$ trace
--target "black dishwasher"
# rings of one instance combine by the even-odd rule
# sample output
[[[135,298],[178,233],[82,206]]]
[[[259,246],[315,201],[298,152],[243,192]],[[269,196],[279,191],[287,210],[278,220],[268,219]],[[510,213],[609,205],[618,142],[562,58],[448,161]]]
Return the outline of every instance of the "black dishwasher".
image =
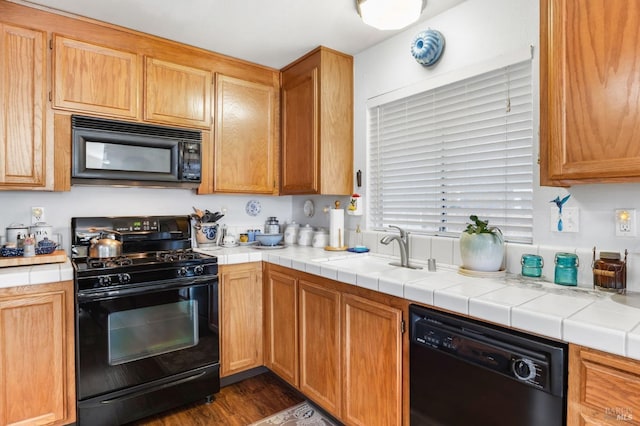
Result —
[[[410,417],[412,426],[483,426],[543,426],[564,425],[566,421],[567,366],[568,349],[565,343],[530,335],[411,304],[410,309]]]

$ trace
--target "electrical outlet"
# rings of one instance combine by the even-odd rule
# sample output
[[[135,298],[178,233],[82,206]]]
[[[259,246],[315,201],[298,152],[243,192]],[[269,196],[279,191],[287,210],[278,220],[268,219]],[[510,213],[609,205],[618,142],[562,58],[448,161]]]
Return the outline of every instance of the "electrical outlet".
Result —
[[[551,205],[550,210],[550,231],[554,232],[571,233],[579,232],[579,209],[576,207],[563,207],[562,212],[562,216],[560,217],[557,207]],[[561,226],[558,225],[561,218]]]
[[[32,207],[31,210],[31,224],[35,224],[39,222],[45,222],[45,211],[44,207]]]
[[[637,237],[636,214],[635,209],[615,209],[615,235],[618,237]]]

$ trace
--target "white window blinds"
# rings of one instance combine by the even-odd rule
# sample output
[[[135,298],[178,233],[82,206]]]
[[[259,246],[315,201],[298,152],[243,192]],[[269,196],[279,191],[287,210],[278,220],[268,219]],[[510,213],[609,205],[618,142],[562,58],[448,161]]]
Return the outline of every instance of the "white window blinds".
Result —
[[[472,213],[500,228],[508,241],[532,242],[532,190],[533,168],[532,143],[532,98],[531,61],[526,61],[368,109],[369,175],[370,208],[368,218],[370,227],[383,227],[392,224],[411,230],[440,235],[459,236]]]

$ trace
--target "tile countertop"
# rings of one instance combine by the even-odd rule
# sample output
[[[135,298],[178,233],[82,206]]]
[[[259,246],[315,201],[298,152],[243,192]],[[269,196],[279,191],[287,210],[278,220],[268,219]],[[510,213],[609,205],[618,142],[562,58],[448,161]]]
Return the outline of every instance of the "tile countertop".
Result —
[[[574,287],[567,287],[510,274],[503,277],[491,278],[471,277],[459,274],[456,266],[438,264],[436,272],[428,272],[425,264],[423,270],[413,270],[388,266],[387,261],[399,259],[378,254],[360,254],[328,251],[309,247],[291,246],[280,249],[257,249],[249,246],[235,248],[195,249],[204,253],[216,255],[220,265],[256,261],[264,261],[400,297],[426,305],[434,306],[522,330],[640,360],[640,307],[635,307],[613,301],[611,293]],[[372,267],[374,261],[381,263]]]
[[[436,272],[427,272],[426,267],[420,271],[388,266],[388,260],[399,260],[390,256],[327,251],[315,248],[295,246],[272,250],[246,247],[195,250],[217,256],[220,265],[264,261],[400,297],[426,305],[434,306],[522,330],[640,360],[640,308],[616,302],[610,293],[566,287],[509,274],[498,278],[479,278],[460,275],[455,266],[439,264]],[[65,263],[0,268],[0,288],[72,280],[74,270],[68,259]]]
[[[73,267],[68,257],[66,262],[45,264],[29,266],[17,266],[0,268],[0,288],[28,285],[49,283],[62,281],[73,280]]]

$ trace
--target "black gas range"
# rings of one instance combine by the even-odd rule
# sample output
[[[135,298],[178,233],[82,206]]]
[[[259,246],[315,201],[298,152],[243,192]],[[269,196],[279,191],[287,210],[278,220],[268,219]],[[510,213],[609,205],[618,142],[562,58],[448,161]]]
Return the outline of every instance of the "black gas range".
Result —
[[[76,339],[78,423],[94,425],[121,425],[186,403],[211,400],[219,388],[218,294],[217,257],[194,252],[191,247],[191,225],[189,216],[95,217],[72,218],[72,259],[76,289]],[[93,244],[107,232],[116,235],[121,244],[120,254],[112,257],[91,257]]]

